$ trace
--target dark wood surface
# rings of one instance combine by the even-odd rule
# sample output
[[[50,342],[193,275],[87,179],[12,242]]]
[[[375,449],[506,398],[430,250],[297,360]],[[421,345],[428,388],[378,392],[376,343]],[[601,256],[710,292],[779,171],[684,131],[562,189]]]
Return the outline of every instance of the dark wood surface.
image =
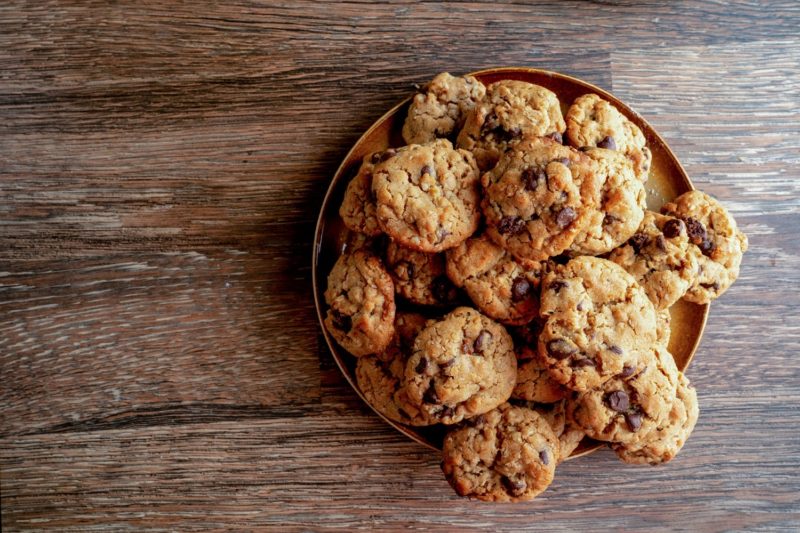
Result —
[[[797,530],[800,526],[800,248],[800,5],[796,2],[543,3],[315,2],[97,2],[4,2],[0,8],[0,481],[3,529],[302,529],[669,530]],[[688,374],[699,389],[702,418],[679,459],[659,468],[625,467],[606,451],[562,465],[549,492],[527,505],[489,505],[457,499],[442,478],[436,455],[402,437],[360,404],[339,373],[320,338],[310,288],[311,241],[317,210],[335,167],[362,131],[411,89],[440,71],[463,72],[502,64],[548,68],[577,76],[614,92],[654,125],[681,159],[696,185],[723,200],[751,239],[739,282],[713,307],[706,334]]]

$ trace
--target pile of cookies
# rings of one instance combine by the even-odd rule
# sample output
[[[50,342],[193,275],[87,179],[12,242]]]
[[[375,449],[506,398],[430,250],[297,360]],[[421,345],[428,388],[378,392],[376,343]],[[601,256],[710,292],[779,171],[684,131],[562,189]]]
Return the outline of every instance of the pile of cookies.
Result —
[[[652,159],[643,133],[611,104],[593,93],[576,98],[563,117],[560,100],[548,89],[522,81],[504,80],[485,86],[477,79],[442,73],[421,89],[412,100],[402,132],[407,145],[367,155],[347,188],[339,213],[351,234],[346,248],[329,275],[325,299],[328,306],[325,324],[332,337],[357,359],[356,377],[364,397],[385,417],[410,426],[447,425],[441,468],[457,494],[491,501],[531,500],[552,482],[556,465],[568,457],[585,436],[608,443],[622,461],[634,464],[662,464],[677,455],[698,418],[697,395],[668,352],[670,308],[679,298],[703,304],[723,294],[736,278],[748,241],[724,206],[700,191],[686,192],[656,212],[647,211],[645,187]]]

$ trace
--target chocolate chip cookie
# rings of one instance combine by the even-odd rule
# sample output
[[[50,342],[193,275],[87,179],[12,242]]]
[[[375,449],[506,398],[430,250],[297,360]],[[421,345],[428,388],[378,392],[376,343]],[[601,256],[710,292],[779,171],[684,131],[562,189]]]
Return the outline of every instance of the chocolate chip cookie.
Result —
[[[646,195],[643,184],[634,173],[632,164],[625,156],[618,152],[600,148],[590,148],[584,152],[597,164],[599,178],[601,182],[601,195],[599,207],[592,211],[584,228],[578,233],[569,249],[569,255],[598,255],[607,253],[626,241],[635,233],[643,218],[646,207]]]
[[[422,305],[433,305],[438,306],[454,304],[458,299],[458,291],[445,273],[445,257],[443,253],[431,253],[419,252],[402,246],[392,240],[386,247],[385,260],[385,266],[393,280],[396,292],[411,302]]]
[[[440,320],[425,328],[418,336],[414,344],[414,351],[407,364],[405,372],[405,387],[410,407],[421,410],[433,420],[447,424],[454,424],[463,419],[485,413],[509,399],[516,380],[516,359],[511,338],[502,326],[468,307],[459,307]]]
[[[566,397],[569,391],[551,377],[546,367],[538,356],[528,360],[518,361],[517,376],[516,384],[512,393],[512,398],[542,403],[549,403],[556,402]]]
[[[416,94],[411,102],[402,132],[406,144],[423,144],[441,138],[454,136],[461,128],[467,115],[485,95],[486,89],[482,83],[472,76],[456,77],[446,72],[437,75]]]
[[[588,221],[588,216],[598,207],[600,183],[595,163],[586,155],[546,138],[531,137],[524,139],[503,155],[498,164],[481,178],[484,194],[482,205],[487,225],[487,236],[518,258],[525,260],[542,260],[560,254],[568,248]]]
[[[418,333],[425,327],[427,319],[420,314],[397,311],[395,321],[395,334],[387,349],[378,354],[360,357],[357,362],[355,373],[359,388],[369,404],[381,414],[395,421],[411,425],[427,425],[431,423],[420,410],[408,412],[399,399],[403,393],[403,379],[407,361]]]
[[[733,217],[717,200],[700,191],[689,191],[664,206],[661,211],[668,215],[679,218],[685,223],[689,241],[701,252],[699,259],[699,273],[694,283],[685,296],[686,300],[700,304],[708,303],[722,295],[738,277],[743,254],[748,248],[748,240],[745,234],[739,230]]]
[[[609,259],[623,267],[638,281],[657,310],[668,308],[684,295],[696,281],[700,256],[698,248],[689,242],[686,223],[679,219],[647,211],[640,227],[627,243],[611,252]]]
[[[382,152],[375,152],[364,157],[357,173],[349,182],[340,208],[339,213],[346,227],[353,231],[374,237],[381,233],[376,216],[376,205],[374,196],[372,192],[372,176],[375,164],[379,162],[382,156]]]
[[[651,152],[646,146],[646,140],[640,129],[623,115],[610,103],[595,94],[586,94],[576,99],[568,111],[566,117],[566,134],[569,144],[575,147],[597,147],[619,151],[632,161],[635,174],[643,182],[648,179],[652,156]]]
[[[679,373],[672,356],[663,346],[656,345],[647,354],[646,365],[642,370],[632,369],[625,369],[618,375],[597,388],[582,393],[573,402],[568,404],[567,416],[589,436],[597,440],[630,444],[636,446],[646,438],[647,434],[659,426],[666,420],[675,399]]]
[[[550,426],[542,416],[530,409],[505,404],[448,433],[444,441],[442,469],[447,480],[459,495],[486,501],[510,502],[531,500],[544,491],[552,482],[559,453],[559,443]]]
[[[570,260],[566,265],[560,265],[545,276],[542,290],[540,314],[546,321],[538,340],[538,351],[553,378],[572,390],[585,391],[600,387],[605,381],[629,369],[638,370],[645,364],[641,353],[654,343],[656,338],[656,316],[654,308],[641,287],[624,269],[606,259],[584,256]]]
[[[471,153],[464,150],[454,150],[449,140],[441,139],[424,145],[410,145],[398,149],[384,161],[377,164],[374,169],[372,186],[377,205],[376,214],[380,228],[393,239],[405,246],[423,252],[438,252],[460,244],[476,231],[480,218],[478,203],[478,171]]]
[[[676,392],[676,398],[673,402],[669,413],[662,423],[645,435],[641,439],[629,444],[613,444],[612,448],[620,459],[627,463],[657,465],[668,461],[675,457],[683,446],[693,430],[699,416],[699,409],[696,392],[686,377],[680,372]]]
[[[342,255],[335,264],[328,277],[328,285],[324,295],[329,308],[325,320],[325,326],[337,342],[355,357],[381,352],[387,347],[394,334],[395,305],[393,284],[391,279],[378,258],[361,249],[354,252]]]
[[[664,309],[656,312],[656,343],[668,348],[671,335],[671,317],[669,309]]]
[[[554,93],[540,86],[520,81],[510,80],[502,80],[488,86],[484,99],[468,114],[463,128],[458,137],[457,146],[472,151],[481,170],[489,170],[507,149],[525,136],[553,136],[559,140],[566,127],[561,111],[560,102]]]
[[[480,236],[469,239],[460,245],[447,251],[446,256],[446,269],[448,277],[458,286],[463,288],[478,308],[489,317],[507,324],[518,325],[527,323],[538,316],[539,302],[538,294],[542,271],[542,264],[538,262],[518,261],[503,249],[485,236]]]

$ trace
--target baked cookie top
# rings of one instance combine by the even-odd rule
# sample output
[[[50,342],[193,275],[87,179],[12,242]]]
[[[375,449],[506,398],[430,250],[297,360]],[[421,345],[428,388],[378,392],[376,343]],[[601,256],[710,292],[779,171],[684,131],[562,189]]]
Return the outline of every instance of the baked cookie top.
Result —
[[[550,426],[542,416],[530,409],[504,404],[498,408],[469,421],[463,426],[449,432],[444,440],[442,468],[446,478],[457,494],[485,501],[509,502],[531,500],[544,491],[552,482],[559,453],[559,443]]]
[[[699,258],[699,274],[695,282],[685,295],[686,300],[700,304],[707,303],[723,294],[738,277],[743,254],[748,250],[748,237],[739,230],[733,217],[717,200],[705,193],[695,190],[683,194],[671,202],[663,206],[662,213],[682,219],[685,223],[689,241],[701,251]]]
[[[457,77],[445,72],[434,77],[430,82],[423,86],[413,98],[402,131],[403,138],[407,144],[423,144],[441,138],[454,136],[461,128],[467,115],[485,95],[486,89],[482,83],[472,76]]]
[[[592,211],[583,229],[578,233],[569,249],[570,255],[600,255],[610,251],[626,241],[635,233],[643,218],[646,207],[646,195],[643,183],[635,176],[631,162],[622,153],[600,148],[589,148],[585,152],[597,165],[599,179],[601,183],[600,190],[600,202],[598,208]]]
[[[403,392],[403,381],[406,364],[417,335],[426,325],[427,319],[420,314],[397,311],[395,319],[395,334],[387,348],[381,353],[358,358],[355,373],[359,388],[369,404],[381,414],[395,421],[411,425],[427,425],[431,423],[421,411],[406,411],[398,399]]]
[[[521,81],[503,80],[488,85],[485,96],[467,116],[464,126],[458,137],[457,143],[459,147],[472,151],[480,168],[484,170],[490,169],[507,149],[525,136],[541,136],[556,135],[560,139],[566,127],[561,111],[560,102],[554,93],[540,86]]]
[[[414,351],[405,368],[405,384],[408,401],[411,407],[419,409],[432,419],[445,424],[454,424],[463,419],[487,412],[506,401],[510,396],[516,381],[516,359],[511,338],[502,326],[468,307],[459,307],[440,320],[426,327],[418,336],[414,344]]]
[[[595,165],[589,157],[575,150],[545,138],[531,137],[521,141],[505,154],[494,168],[482,176],[481,181],[484,191],[482,206],[487,226],[486,234],[498,244],[518,258],[525,260],[543,260],[561,253],[569,247],[588,221],[589,216],[599,203],[599,180]]]
[[[620,265],[638,281],[657,310],[666,309],[671,306],[687,292],[697,279],[700,255],[698,248],[690,243],[686,224],[680,219],[647,211],[639,228],[626,244],[612,251],[609,256],[610,260]]]
[[[546,367],[539,357],[518,361],[517,376],[516,384],[512,393],[512,398],[540,403],[549,403],[556,402],[568,396],[569,391],[554,379],[550,375]]]
[[[566,133],[569,144],[576,147],[597,147],[619,151],[631,160],[635,174],[643,182],[648,179],[652,156],[650,151],[646,146],[646,140],[640,129],[616,109],[612,104],[595,94],[585,94],[574,101],[566,114]]]
[[[639,370],[645,363],[642,359],[642,351],[654,344],[656,337],[656,319],[655,310],[643,290],[633,278],[619,266],[605,259],[583,256],[571,260],[565,265],[560,265],[545,276],[542,289],[540,315],[546,320],[538,340],[538,352],[553,378],[572,390],[585,391],[599,387],[607,380],[628,368]]]
[[[351,230],[372,237],[382,234],[376,216],[376,205],[374,196],[372,192],[372,174],[376,163],[380,162],[383,152],[375,152],[364,157],[357,173],[350,181],[347,186],[342,203],[339,209],[339,213],[346,227]]]
[[[656,343],[668,348],[671,335],[671,315],[669,309],[663,309],[656,312]]]
[[[683,374],[679,373],[675,399],[667,416],[661,423],[640,439],[628,444],[615,444],[611,447],[622,461],[632,464],[644,464],[657,465],[673,459],[680,451],[693,430],[699,416],[699,409],[696,392],[687,378]]]
[[[662,346],[656,345],[647,352],[646,365],[642,370],[625,370],[598,388],[581,393],[575,400],[568,405],[568,417],[590,437],[603,441],[627,443],[636,445],[644,439],[648,433],[661,425],[667,417],[675,398],[679,374],[672,355]]]
[[[458,286],[463,288],[478,308],[489,317],[507,324],[518,325],[527,323],[538,316],[539,302],[538,294],[543,266],[540,262],[519,261],[484,235],[471,238],[446,252],[446,268],[448,277]]]
[[[376,214],[381,229],[400,244],[419,251],[438,252],[457,245],[476,231],[480,218],[478,203],[478,171],[473,157],[468,151],[454,149],[448,140],[441,139],[424,145],[409,145],[387,153],[394,154],[374,167],[372,186],[377,205]]]
[[[328,277],[328,284],[324,296],[329,308],[324,322],[327,329],[338,343],[355,357],[381,352],[387,347],[394,334],[395,305],[393,284],[391,279],[378,258],[363,250],[356,250],[355,252],[342,255],[335,264]]]
[[[386,247],[385,260],[386,268],[393,280],[396,292],[411,302],[416,304],[441,306],[455,304],[458,299],[458,291],[445,273],[445,258],[444,253],[433,253],[419,252],[402,246],[391,240]]]

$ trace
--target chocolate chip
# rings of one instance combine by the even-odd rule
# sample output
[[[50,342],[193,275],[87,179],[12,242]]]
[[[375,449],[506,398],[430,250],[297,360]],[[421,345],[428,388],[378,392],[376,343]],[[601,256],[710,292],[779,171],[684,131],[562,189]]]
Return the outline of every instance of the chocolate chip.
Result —
[[[443,407],[438,414],[442,417],[450,418],[454,416],[455,412],[454,408],[453,408],[449,406],[443,406]]]
[[[351,316],[342,313],[337,310],[333,309],[331,311],[333,326],[337,329],[344,332],[349,332],[352,327],[352,320]]]
[[[563,287],[564,288],[568,286],[569,285],[565,282],[560,280],[556,280],[549,284],[549,289],[554,291],[557,295]]]
[[[663,252],[667,252],[666,240],[662,234],[658,234],[655,240],[656,247]]]
[[[390,148],[381,153],[379,159],[380,162],[383,162],[395,156],[397,152],[396,151],[395,149]]]
[[[545,172],[540,169],[537,169],[529,167],[524,170],[521,175],[521,178],[527,190],[534,191],[540,182],[547,182],[547,176]]]
[[[688,236],[691,242],[696,245],[700,245],[706,238],[706,229],[702,223],[693,217],[689,217],[685,220]]]
[[[438,241],[436,242],[440,243],[448,236],[452,233],[440,226],[437,231],[437,235]]]
[[[578,351],[576,347],[568,341],[561,339],[555,339],[547,342],[547,350],[553,358],[560,360],[564,359],[573,355]]]
[[[502,483],[505,488],[507,493],[513,496],[518,496],[524,493],[527,486],[524,480],[513,480],[507,477],[506,475],[501,478]]]
[[[468,423],[473,426],[477,426],[483,424],[485,420],[485,416],[482,414],[477,416],[476,416],[468,420]]]
[[[483,329],[479,334],[475,340],[473,346],[476,353],[482,354],[483,352],[488,346],[492,339],[492,335],[490,331]]]
[[[643,233],[636,233],[629,239],[628,243],[634,248],[634,250],[637,254],[640,250],[646,246],[649,239],[647,235]]]
[[[502,234],[509,234],[514,235],[520,233],[524,228],[524,222],[521,218],[514,216],[506,216],[501,219],[498,227],[498,231]]]
[[[614,138],[610,136],[607,136],[599,142],[598,141],[597,147],[612,150],[616,150],[617,146]]]
[[[608,393],[605,398],[605,401],[612,410],[623,413],[627,411],[630,406],[628,394],[625,391],[619,390]]]
[[[440,363],[439,362],[439,367],[443,369],[449,368],[455,361],[455,358],[452,358],[447,361]]]
[[[596,363],[592,359],[586,358],[581,358],[572,361],[570,366],[574,368],[592,367],[596,367]]]
[[[612,215],[608,214],[607,213],[604,217],[602,224],[605,226],[609,225],[616,222],[617,222],[621,220]]]
[[[639,430],[642,423],[642,419],[641,414],[637,413],[626,413],[625,418],[627,425],[630,431],[634,432]]]
[[[622,379],[627,378],[634,374],[636,370],[636,368],[632,366],[626,365],[625,364],[622,371],[619,375],[619,377],[624,378]]]
[[[423,402],[431,404],[436,404],[441,403],[435,389],[433,382],[430,386],[423,396]]]
[[[569,167],[571,162],[569,158],[564,157],[562,158],[556,159],[555,161],[565,166]]]
[[[539,452],[539,455],[540,459],[544,465],[548,465],[550,461],[549,454],[547,451],[548,450],[544,450]]]
[[[620,347],[616,345],[610,345],[609,350],[613,353],[618,355],[622,355],[625,351]]]
[[[517,302],[523,300],[528,297],[531,290],[531,284],[526,278],[522,277],[518,277],[513,280],[511,289],[512,295],[512,301]]]
[[[567,206],[558,213],[556,217],[556,222],[560,228],[565,228],[568,226],[576,219],[577,215],[572,207]]]
[[[707,256],[710,256],[713,251],[715,250],[716,246],[714,242],[710,239],[706,237],[703,240],[700,245],[698,245],[702,253]]]
[[[421,176],[427,174],[431,176],[435,176],[433,167],[429,165],[424,165],[421,170]]]
[[[453,299],[453,288],[449,278],[443,275],[434,278],[431,284],[431,293],[438,302],[446,303]]]
[[[508,136],[509,134],[512,138],[516,138],[522,135],[522,131],[520,127],[519,126],[515,126],[508,130]]]
[[[559,132],[555,132],[547,136],[560,144],[563,144],[563,137],[561,133]]]
[[[714,281],[716,282],[710,283],[701,283],[700,286],[705,289],[713,290],[714,292],[718,291],[720,287],[719,282]]]
[[[415,368],[415,371],[420,374],[424,373],[428,367],[428,362],[427,358],[423,357],[422,357]]]
[[[685,229],[685,225],[683,221],[679,219],[671,219],[664,224],[662,232],[668,238],[673,238],[677,237],[683,233]]]
[[[578,303],[576,307],[577,311],[581,312],[585,310],[584,302],[582,301]]]

